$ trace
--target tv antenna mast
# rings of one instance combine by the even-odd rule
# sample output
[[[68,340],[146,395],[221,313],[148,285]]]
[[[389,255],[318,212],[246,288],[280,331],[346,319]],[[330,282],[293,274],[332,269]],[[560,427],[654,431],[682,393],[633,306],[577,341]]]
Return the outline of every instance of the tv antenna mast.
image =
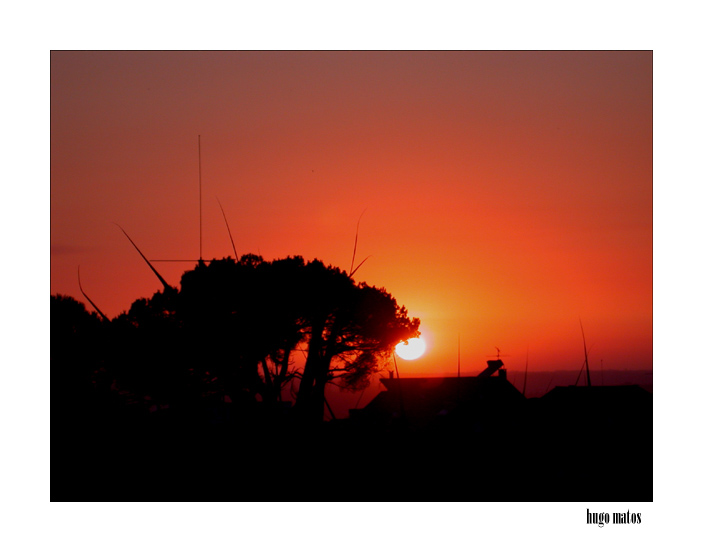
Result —
[[[493,347],[496,349],[497,353],[496,355],[488,355],[489,358],[493,358],[494,357],[498,360],[500,360],[501,356],[501,354],[500,350],[497,346]],[[504,355],[504,357],[509,356],[511,355]]]
[[[587,379],[587,383],[588,387],[591,387],[590,371],[589,367],[588,358],[588,352],[586,346],[585,334],[584,332],[583,325],[580,318],[579,320],[582,334],[584,350],[585,362],[586,371]]]
[[[202,136],[198,135],[198,162],[199,184],[199,246],[200,244],[199,253],[199,262],[202,263],[202,181],[201,158],[201,137]]]
[[[203,226],[202,215],[202,173],[201,150],[201,135],[198,135],[198,174],[199,196],[199,257],[197,260],[193,259],[152,259],[151,262],[196,262],[200,264],[213,261],[217,259],[203,259],[203,245],[202,230]],[[227,229],[233,248],[236,262],[238,262],[239,258],[237,254],[236,250],[230,229],[223,207],[218,198],[217,200],[224,218]]]

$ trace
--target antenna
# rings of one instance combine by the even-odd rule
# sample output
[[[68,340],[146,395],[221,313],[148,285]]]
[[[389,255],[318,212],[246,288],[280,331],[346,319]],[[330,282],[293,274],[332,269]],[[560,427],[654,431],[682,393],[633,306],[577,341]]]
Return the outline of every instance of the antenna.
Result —
[[[235,257],[235,261],[238,262],[239,260],[236,249],[228,223],[224,210],[221,203],[217,197],[216,198],[217,200],[223,215],[228,232],[230,239],[234,252]]]
[[[202,174],[201,151],[201,136],[198,134],[198,166],[199,200],[199,257],[197,260],[193,259],[152,259],[151,262],[173,262],[188,263],[195,262],[199,265],[219,260],[214,258],[208,259],[203,259],[203,240],[202,231],[203,227],[202,210]],[[235,261],[239,263],[239,259],[229,226],[225,213],[219,198],[216,197],[225,221],[232,246],[234,251]],[[143,254],[142,256],[156,274],[161,280],[160,276]],[[363,260],[357,268],[363,263]]]
[[[588,352],[586,346],[585,334],[583,329],[583,325],[582,324],[581,319],[579,319],[580,324],[582,333],[584,349],[585,361],[586,372],[587,378],[587,384],[589,388],[591,385],[590,373],[588,361]]]
[[[398,380],[399,378],[399,376],[397,362],[396,356],[394,351],[393,353],[393,357],[395,368],[395,373]]]
[[[527,375],[528,367],[528,362],[529,348],[526,353],[526,363],[524,380],[522,393],[524,397],[525,396],[526,388]]]
[[[199,214],[200,246],[200,250],[199,261],[202,262],[202,182],[201,159],[201,137],[202,136],[198,135],[198,150],[199,172]]]
[[[493,347],[497,350],[497,354],[495,355],[486,355],[490,358],[491,358],[495,357],[498,361],[501,357],[500,349],[497,346]],[[503,355],[504,359],[506,357],[512,356],[510,355]]]
[[[199,186],[199,257],[197,260],[191,259],[152,259],[151,262],[196,262],[200,264],[214,261],[218,259],[203,259],[202,250],[202,176],[201,153],[201,136],[198,134],[198,164]],[[148,260],[142,255],[151,268],[156,272],[149,260]],[[225,220],[229,233],[229,227],[225,216]],[[220,206],[224,217],[224,211],[221,205]],[[235,257],[237,257],[236,250],[235,248]],[[234,246],[233,240],[232,242],[233,248]],[[230,232],[230,239],[232,239]],[[157,274],[161,280],[160,275]]]
[[[357,246],[360,221],[365,211],[365,209],[360,216],[357,222],[357,225],[355,237],[355,241],[354,245],[352,258],[350,268],[350,274],[353,272],[354,268],[354,264]]]
[[[354,268],[354,264],[356,253],[358,239],[359,227],[361,219],[366,210],[365,208],[358,220],[356,229],[355,240],[352,259],[350,268],[350,272],[349,277],[351,278],[355,273],[364,263],[371,255],[368,256],[355,267]]]
[[[580,379],[580,377],[587,363],[587,358],[582,364],[582,366],[580,370],[575,384],[573,385],[578,385],[578,383]],[[590,346],[592,347],[588,350],[590,351],[593,347],[593,345]]]
[[[79,288],[82,294],[95,309],[99,314],[103,320],[109,321],[109,319],[97,306],[88,296],[84,291],[81,284],[80,273],[80,266],[78,266],[78,280]]]
[[[157,277],[160,281],[164,287],[164,291],[172,288],[158,272],[151,263],[141,251],[130,237],[126,232],[119,224],[115,223],[125,235],[140,255]]]

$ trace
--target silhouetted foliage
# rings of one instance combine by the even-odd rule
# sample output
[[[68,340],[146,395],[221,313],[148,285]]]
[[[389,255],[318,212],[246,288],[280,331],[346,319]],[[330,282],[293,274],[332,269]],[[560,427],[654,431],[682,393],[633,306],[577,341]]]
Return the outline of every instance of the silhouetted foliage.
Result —
[[[637,389],[591,387],[559,389],[540,399],[526,400],[507,380],[497,377],[385,379],[386,390],[350,418],[324,424],[296,423],[322,420],[325,387],[331,383],[360,390],[391,355],[394,344],[418,334],[418,326],[385,290],[355,282],[344,272],[317,261],[305,262],[300,256],[268,262],[254,255],[237,260],[225,259],[201,264],[183,274],[179,291],[171,287],[134,302],[128,311],[110,321],[103,321],[71,297],[51,296],[52,460],[58,471],[52,478],[52,500],[165,500],[289,499],[303,491],[314,500],[333,500],[340,495],[358,501],[406,492],[408,488],[424,499],[652,501],[652,395]],[[354,468],[354,485],[330,485],[328,474],[320,468],[332,460]],[[281,408],[282,390],[294,378],[300,379],[294,409]],[[383,469],[369,458],[414,458],[413,464]],[[290,468],[304,485],[293,490],[280,481]],[[305,356],[304,367],[289,363],[296,350]],[[463,457],[463,473],[445,468]],[[257,477],[256,485],[242,485],[243,478]]]
[[[398,342],[418,335],[419,319],[408,319],[407,313],[385,290],[357,283],[344,272],[315,260],[308,263],[298,256],[268,262],[256,255],[246,255],[237,261],[230,258],[201,263],[183,274],[179,290],[169,287],[151,297],[136,300],[127,311],[108,323],[109,331],[101,342],[103,365],[114,380],[114,388],[133,403],[163,404],[182,411],[201,412],[208,401],[231,402],[235,409],[252,410],[258,402],[272,409],[282,402],[284,388],[295,378],[299,379],[295,408],[305,420],[322,420],[326,385],[333,381],[343,387],[356,390],[366,387],[371,375],[378,371]],[[294,367],[293,360],[296,351],[302,351],[306,358],[304,367]],[[98,323],[97,316],[88,314],[82,304],[75,302],[82,317]]]
[[[358,389],[362,388],[368,383],[369,377],[390,354],[397,343],[418,335],[419,319],[410,320],[405,309],[398,306],[394,298],[384,290],[363,284],[357,284],[343,272],[336,268],[326,267],[319,261],[314,261],[304,266],[305,298],[304,315],[307,350],[306,362],[300,385],[296,408],[306,411],[306,416],[322,418],[325,386],[334,379],[340,379],[342,385]]]
[[[106,322],[101,321],[95,313],[89,313],[84,304],[71,297],[62,295],[52,295],[50,301],[50,346],[51,378],[52,408],[56,412],[55,407],[61,409],[60,413],[69,416],[79,415],[86,408],[95,403],[97,392],[109,387],[105,370]]]
[[[409,320],[406,313],[387,292],[364,284],[356,284],[346,273],[317,261],[306,262],[299,256],[267,262],[257,256],[247,255],[238,262],[228,259],[200,265],[183,275],[177,307],[180,319],[195,339],[207,356],[207,364],[230,393],[236,390],[258,393],[266,402],[280,401],[283,387],[295,376],[301,377],[296,409],[316,412],[315,416],[321,420],[325,385],[338,377],[343,385],[358,389],[368,383],[369,377],[399,341],[417,335],[419,320]],[[290,370],[291,353],[302,348],[307,358],[302,375]]]

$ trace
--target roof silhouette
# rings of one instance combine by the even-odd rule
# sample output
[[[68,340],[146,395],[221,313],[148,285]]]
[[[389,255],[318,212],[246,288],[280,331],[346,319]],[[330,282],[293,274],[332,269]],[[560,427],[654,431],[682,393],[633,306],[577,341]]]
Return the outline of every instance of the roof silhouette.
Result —
[[[480,416],[491,415],[502,409],[510,408],[523,401],[524,397],[505,377],[429,377],[407,378],[384,378],[380,380],[387,390],[381,392],[361,411],[350,411],[351,416],[378,420],[403,419],[416,425],[423,425],[444,417],[470,415]]]

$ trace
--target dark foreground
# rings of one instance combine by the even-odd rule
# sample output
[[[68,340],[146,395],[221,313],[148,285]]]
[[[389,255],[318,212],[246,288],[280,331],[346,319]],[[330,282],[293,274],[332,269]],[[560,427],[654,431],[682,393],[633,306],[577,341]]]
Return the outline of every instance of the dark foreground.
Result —
[[[384,422],[350,419],[310,426],[300,425],[290,411],[265,416],[203,417],[174,410],[136,415],[96,408],[89,415],[52,406],[51,461],[51,501],[652,501],[652,404],[602,414],[529,400],[517,409],[479,422],[454,417],[417,428],[401,418]]]

